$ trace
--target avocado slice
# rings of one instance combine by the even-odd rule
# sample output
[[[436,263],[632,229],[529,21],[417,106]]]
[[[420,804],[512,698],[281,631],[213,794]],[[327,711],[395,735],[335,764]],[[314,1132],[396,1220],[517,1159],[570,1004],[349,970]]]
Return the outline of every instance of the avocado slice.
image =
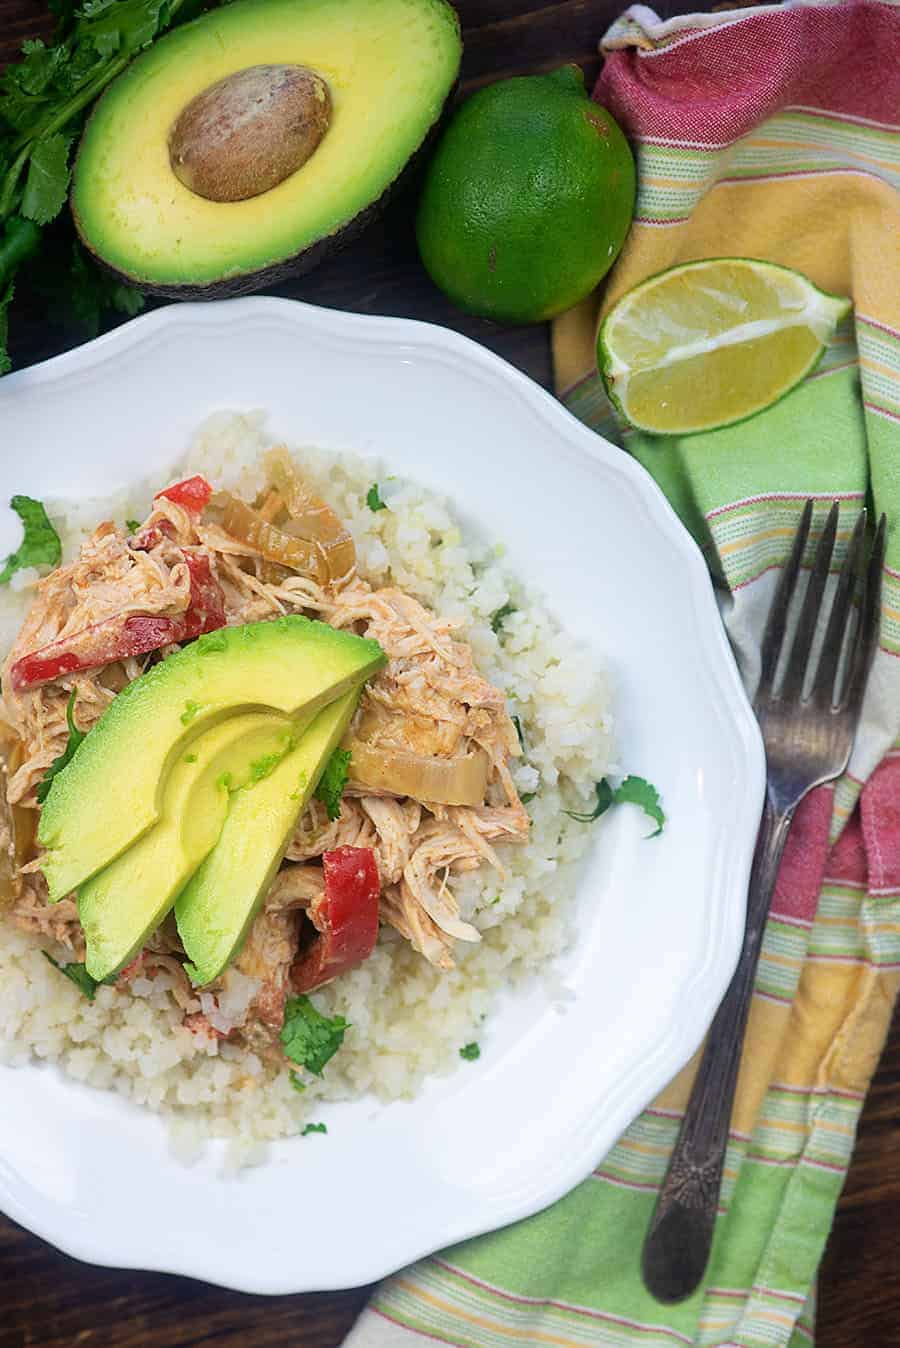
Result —
[[[53,902],[63,897],[117,857],[159,820],[168,771],[196,738],[219,721],[239,712],[267,709],[298,719],[302,714],[308,719],[351,687],[356,688],[386,661],[379,644],[295,614],[271,621],[224,629],[205,635],[158,664],[119,693],[75,753],[70,763],[55,777],[41,812],[38,839],[45,851],[41,864]]]
[[[83,244],[108,268],[145,291],[176,298],[245,294],[307,269],[368,222],[381,200],[432,130],[457,79],[462,45],[456,13],[444,0],[237,0],[171,32],[135,59],[101,97],[84,131],[74,172],[71,207]],[[327,127],[310,152],[311,141],[281,160],[294,126],[292,91],[323,87],[329,104]],[[206,106],[207,135],[192,122],[202,173],[185,173],[184,110],[201,105],[220,82],[230,95],[222,119]],[[234,174],[218,163],[222,128],[233,138]],[[234,199],[231,177],[249,176],[245,199]],[[253,98],[254,80],[265,70],[279,74]],[[199,193],[216,192],[206,179],[225,178],[219,200]],[[252,119],[262,140],[250,142],[242,134]]]
[[[349,725],[361,691],[361,685],[318,714],[294,750],[286,755],[265,781],[232,797],[226,821],[216,845],[193,875],[175,903],[176,920],[181,941],[193,967],[187,966],[194,982],[202,986],[216,978],[238,952],[279,867],[297,821],[313,793],[328,760]]]
[[[226,818],[231,791],[251,786],[270,772],[296,744],[296,729],[287,718],[258,711],[231,717],[203,733],[172,767],[165,790],[162,817],[154,827],[78,890],[78,911],[86,942],[86,968],[93,978],[101,982],[132,959],[169,910],[182,886],[216,843]]]

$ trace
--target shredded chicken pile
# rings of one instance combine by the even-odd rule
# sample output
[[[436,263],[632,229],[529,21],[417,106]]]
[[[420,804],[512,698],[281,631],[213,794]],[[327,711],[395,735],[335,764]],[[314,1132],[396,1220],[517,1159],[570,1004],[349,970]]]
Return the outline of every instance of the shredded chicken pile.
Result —
[[[321,854],[342,844],[373,849],[382,885],[379,914],[434,966],[452,969],[455,941],[478,941],[478,931],[460,916],[451,876],[487,863],[504,873],[496,845],[525,841],[530,825],[510,774],[509,760],[520,751],[502,693],[477,674],[469,645],[454,639],[454,627],[396,588],[374,589],[353,572],[339,584],[323,584],[265,559],[255,548],[160,496],[144,529],[130,539],[112,523],[103,523],[84,544],[77,559],[44,579],[3,670],[3,715],[8,779],[0,826],[0,870],[6,860],[12,898],[8,914],[16,924],[62,943],[80,960],[84,947],[74,900],[49,904],[34,841],[38,784],[68,743],[67,704],[75,689],[74,718],[80,730],[88,731],[122,688],[173,647],[16,692],[7,675],[19,657],[121,613],[176,616],[185,612],[192,594],[184,549],[206,557],[224,595],[226,621],[231,626],[298,612],[379,641],[389,660],[366,686],[354,722],[371,744],[393,746],[441,759],[479,749],[490,763],[486,796],[479,806],[448,806],[372,792],[349,783],[338,819],[330,821],[323,805],[314,799],[299,820],[289,851],[233,967],[260,983],[246,1022],[275,1029],[280,1025],[303,912],[324,888]],[[175,927],[152,942],[142,959],[168,961],[179,983],[184,1011],[193,1018],[201,1007],[178,960]]]

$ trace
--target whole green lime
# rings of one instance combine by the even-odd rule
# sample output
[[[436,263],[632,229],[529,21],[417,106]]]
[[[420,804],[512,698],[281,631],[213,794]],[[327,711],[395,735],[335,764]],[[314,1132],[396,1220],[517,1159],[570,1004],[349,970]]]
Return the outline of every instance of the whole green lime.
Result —
[[[475,314],[506,322],[532,322],[551,318],[584,298],[605,274],[620,251],[633,215],[635,188],[634,163],[624,135],[609,113],[586,96],[581,70],[570,64],[550,74],[507,79],[477,92],[460,107],[443,133],[426,173],[416,221],[419,252],[431,277],[456,305]]]

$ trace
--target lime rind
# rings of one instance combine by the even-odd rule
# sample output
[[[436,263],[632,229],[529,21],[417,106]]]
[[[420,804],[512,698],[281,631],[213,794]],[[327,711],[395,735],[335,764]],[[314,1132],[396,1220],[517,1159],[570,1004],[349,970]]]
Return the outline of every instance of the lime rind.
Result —
[[[701,260],[675,265],[651,276],[620,298],[603,320],[597,336],[597,360],[610,402],[625,423],[648,433],[663,436],[704,432],[744,421],[778,402],[812,372],[818,364],[837,325],[851,310],[851,301],[820,289],[801,273],[779,264],[749,258],[729,257]],[[789,377],[772,390],[772,395],[749,407],[742,405],[735,415],[714,421],[661,428],[634,418],[628,407],[628,387],[631,374],[670,367],[681,361],[781,331],[792,326],[805,326],[819,343],[819,348],[803,367],[791,371]],[[786,280],[804,305],[787,321],[774,317],[739,325],[722,335],[674,346],[666,359],[634,368],[616,352],[615,334],[642,300],[666,278],[696,270],[712,271],[723,264],[730,266],[743,264],[758,276],[775,273]]]

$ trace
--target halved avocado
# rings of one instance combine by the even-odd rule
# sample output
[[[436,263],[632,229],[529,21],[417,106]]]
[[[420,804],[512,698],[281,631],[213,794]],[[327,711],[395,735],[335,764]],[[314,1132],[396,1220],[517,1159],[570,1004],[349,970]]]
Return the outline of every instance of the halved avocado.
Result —
[[[385,662],[385,655],[376,643],[296,615],[208,633],[153,667],[121,691],[78,748],[72,760],[54,779],[40,815],[38,838],[45,851],[40,861],[52,901],[62,898],[115,858],[159,820],[168,773],[196,737],[236,713],[269,709],[309,723],[315,713],[358,685]]]
[[[71,206],[81,241],[105,266],[146,291],[175,298],[242,294],[307,269],[366,220],[437,122],[457,78],[462,47],[457,16],[446,0],[239,0],[172,32],[138,57],[100,99],[83,134],[75,168]],[[247,199],[234,199],[233,183],[222,186],[230,199],[213,200],[185,185],[184,178],[210,192],[205,176],[183,172],[185,119],[196,128],[204,112],[201,153],[215,178],[224,136],[237,151],[248,148],[240,129],[252,120],[265,145],[269,113],[272,146],[291,136],[292,112],[280,91],[300,88],[303,82],[330,100],[326,129],[304,139],[306,160],[274,186],[265,186],[272,176],[251,171],[260,151],[246,154]],[[225,81],[224,119],[203,108],[213,86]],[[259,103],[245,72],[281,72],[264,79]],[[290,168],[289,158],[271,166],[276,176]],[[291,85],[290,70],[304,72]]]

